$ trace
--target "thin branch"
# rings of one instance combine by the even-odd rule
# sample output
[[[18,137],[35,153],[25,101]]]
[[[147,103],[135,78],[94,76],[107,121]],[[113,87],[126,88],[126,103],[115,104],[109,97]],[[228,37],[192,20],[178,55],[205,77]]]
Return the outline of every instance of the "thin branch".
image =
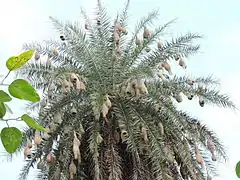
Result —
[[[9,86],[9,84],[0,84],[2,86]]]
[[[8,121],[5,121],[7,125],[8,128],[9,126]]]
[[[10,121],[22,121],[20,116],[19,118],[18,116],[18,118],[13,118],[5,119],[1,119],[1,121],[7,121],[5,122]]]
[[[0,84],[1,85],[3,85],[4,82],[9,75],[11,71],[10,70],[7,74],[2,80]]]

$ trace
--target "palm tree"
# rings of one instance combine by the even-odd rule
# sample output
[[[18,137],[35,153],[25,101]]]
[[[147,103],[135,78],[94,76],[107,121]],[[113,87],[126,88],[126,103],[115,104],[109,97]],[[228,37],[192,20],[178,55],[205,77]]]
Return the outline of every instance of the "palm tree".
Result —
[[[20,175],[20,179],[25,179],[31,166],[37,164],[37,179],[58,179],[131,180],[172,180],[179,179],[190,180],[198,180],[217,175],[216,167],[213,162],[227,159],[224,147],[214,132],[213,132],[199,120],[190,116],[188,112],[177,109],[177,104],[188,98],[189,100],[196,99],[201,108],[208,104],[235,109],[235,105],[229,100],[228,96],[221,94],[216,88],[219,82],[211,77],[190,77],[173,75],[169,61],[178,62],[180,68],[187,68],[184,59],[198,52],[200,45],[194,45],[193,41],[203,37],[191,32],[168,41],[159,41],[159,38],[175,20],[169,22],[150,31],[149,27],[158,16],[158,11],[153,11],[139,21],[131,37],[127,30],[127,22],[129,2],[128,0],[125,7],[112,21],[108,16],[105,9],[98,0],[96,13],[92,21],[82,9],[82,13],[85,21],[84,30],[78,23],[62,22],[50,17],[55,27],[60,33],[60,41],[49,40],[39,43],[24,44],[24,50],[35,49],[34,59],[18,71],[18,76],[27,77],[30,83],[43,92],[41,103],[31,104],[30,108],[39,114],[36,118],[38,122],[48,128],[48,132],[40,133],[31,129],[26,130],[21,150],[25,146],[25,155],[29,157]],[[33,138],[35,144],[28,144]]]

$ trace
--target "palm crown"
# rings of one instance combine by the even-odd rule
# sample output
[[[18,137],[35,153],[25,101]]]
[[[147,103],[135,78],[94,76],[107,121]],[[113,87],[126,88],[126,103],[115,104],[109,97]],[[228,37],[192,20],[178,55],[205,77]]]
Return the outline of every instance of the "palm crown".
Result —
[[[151,179],[203,179],[207,176],[216,175],[216,170],[212,161],[227,159],[224,148],[215,134],[197,119],[192,117],[186,112],[177,109],[174,101],[181,102],[184,94],[190,99],[197,99],[201,107],[206,103],[228,108],[236,108],[226,95],[221,94],[214,89],[218,82],[210,76],[206,78],[202,77],[194,78],[172,75],[171,68],[168,61],[177,61],[181,68],[187,68],[184,59],[198,52],[200,46],[192,44],[194,40],[201,38],[198,34],[188,33],[170,41],[158,41],[160,36],[175,21],[171,21],[151,31],[148,29],[158,15],[157,11],[152,12],[138,22],[131,37],[127,31],[127,15],[129,0],[123,10],[115,19],[111,20],[107,15],[106,10],[98,0],[96,13],[92,21],[82,9],[82,13],[85,21],[84,30],[76,23],[62,23],[51,17],[56,29],[60,32],[60,41],[51,40],[38,43],[25,44],[24,49],[36,49],[34,60],[26,65],[18,71],[18,75],[25,77],[37,88],[43,91],[43,97],[40,104],[31,104],[34,111],[39,110],[37,120],[48,128],[48,132],[40,133],[30,129],[26,130],[22,147],[26,146],[28,140],[34,139],[36,149],[33,154],[30,150],[26,153],[30,158],[24,167],[20,175],[21,180],[25,178],[32,164],[37,162],[39,171],[37,175],[38,179],[81,179],[108,180],[135,179],[142,180]],[[47,60],[43,61],[43,55],[47,55]],[[31,149],[28,145],[25,150]]]

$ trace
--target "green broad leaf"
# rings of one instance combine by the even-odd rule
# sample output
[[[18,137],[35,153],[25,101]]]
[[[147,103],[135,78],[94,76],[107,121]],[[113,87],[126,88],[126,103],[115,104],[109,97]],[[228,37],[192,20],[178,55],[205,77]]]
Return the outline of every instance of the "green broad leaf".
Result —
[[[40,101],[40,97],[38,93],[36,91],[28,82],[23,79],[16,79],[9,85],[8,90],[11,95],[16,98],[26,100],[33,102],[37,102]]]
[[[1,137],[2,143],[6,151],[11,154],[12,153],[14,153],[20,145],[22,141],[22,134],[20,130],[15,127],[6,127],[2,129],[1,133]]]
[[[29,126],[35,129],[40,131],[44,131],[45,133],[46,129],[40,125],[32,118],[26,114],[25,114],[21,116],[21,119]]]
[[[10,107],[5,103],[4,102],[6,109],[6,111],[10,113],[10,114],[14,114],[13,113]]]
[[[7,93],[2,90],[0,90],[0,102],[8,102],[12,100],[12,99]]]
[[[237,177],[240,178],[240,161],[236,164],[236,168],[235,169]]]
[[[5,116],[6,112],[6,108],[4,103],[2,102],[0,102],[0,119],[1,119]]]
[[[14,64],[17,64],[13,62],[18,62],[18,57],[17,56],[13,56],[9,58],[6,63],[6,67],[11,71],[12,70],[14,70]]]
[[[26,51],[22,53],[18,56],[13,56],[8,59],[6,63],[7,68],[11,71],[14,70],[15,70],[21,67],[29,61],[32,57],[34,53],[34,50],[30,50]]]

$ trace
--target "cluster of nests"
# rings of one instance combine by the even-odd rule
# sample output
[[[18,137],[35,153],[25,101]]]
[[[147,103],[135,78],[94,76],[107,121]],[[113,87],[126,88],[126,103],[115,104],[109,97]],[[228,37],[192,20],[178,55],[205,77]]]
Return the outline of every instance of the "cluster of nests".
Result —
[[[183,101],[183,94],[185,94],[180,92],[178,93],[173,95],[174,99],[176,99],[177,102],[180,103]],[[194,86],[195,84],[193,79],[189,78],[187,82],[188,85],[190,89],[194,89]],[[204,99],[202,98],[204,97],[198,96],[199,102],[200,107],[204,107],[205,103]],[[197,85],[197,89],[200,91],[203,91],[204,90],[203,85],[202,83],[198,83]],[[194,95],[190,93],[186,93],[188,99],[191,100],[193,99]]]
[[[74,177],[77,172],[76,162],[77,160],[77,164],[81,164],[81,156],[79,146],[80,148],[82,136],[85,132],[83,128],[81,129],[79,133],[73,132],[72,148],[73,156],[71,159],[69,167],[69,175],[70,179],[74,179]],[[35,155],[30,151],[33,146],[37,148],[41,145],[41,143],[46,141],[50,139],[51,135],[51,131],[53,131],[53,127],[49,127],[49,129],[41,135],[40,132],[36,131],[34,137],[33,142],[35,143],[28,143],[24,150],[24,154],[27,158],[31,158]],[[126,142],[128,135],[128,133],[124,124],[122,124],[118,127],[120,127],[120,134],[116,133],[118,137],[114,137],[116,140],[117,138],[119,143],[120,141],[120,137],[122,142]],[[211,152],[213,161],[216,161],[216,149],[211,137],[207,136],[206,138],[207,142],[206,144],[209,151]],[[202,167],[204,167],[205,162],[199,151],[198,146],[196,142],[194,142],[194,149],[196,160],[201,166]],[[144,144],[148,144],[149,141],[148,136],[148,129],[143,125],[141,125],[141,133]],[[46,162],[50,165],[55,163],[56,161],[56,157],[52,151],[46,156]],[[63,121],[62,118],[61,113],[56,113],[53,118],[53,123],[60,123]],[[166,154],[171,154],[171,147],[166,144],[163,149]],[[164,129],[163,125],[160,121],[158,124],[159,130],[161,135],[164,135]],[[99,145],[102,143],[103,139],[100,133],[98,131],[97,140],[97,144]],[[40,157],[40,161],[39,161],[37,166],[40,170],[42,166],[42,161]],[[143,151],[142,153],[146,152],[145,146],[143,146],[139,149]],[[193,129],[198,129],[198,124],[193,124]],[[61,173],[59,169],[59,174]]]
[[[206,144],[205,144],[207,148],[210,152],[211,153],[211,157],[212,161],[216,161],[217,160],[216,153],[216,147],[211,136],[207,135],[205,138],[205,140]],[[198,133],[199,131],[199,129],[200,131],[202,127],[201,124],[197,121],[195,120],[190,122],[190,125],[193,130]],[[193,141],[194,146],[195,148],[195,152],[197,160],[200,164],[203,164],[203,159],[200,154],[196,142]],[[187,114],[182,114],[185,115]]]
[[[148,94],[148,92],[146,80],[140,79],[129,79],[125,84],[125,86],[122,86],[122,91],[128,94],[133,96],[140,97]],[[194,97],[194,95],[190,93],[186,92],[187,93],[178,92],[180,93],[175,93],[173,94],[173,98],[176,99],[177,102],[180,103],[183,101],[183,94],[187,94],[186,95],[189,100],[192,100]],[[193,79],[189,77],[186,83],[190,87],[188,88],[194,89],[194,86],[197,86],[197,88],[199,91],[203,91],[204,90],[203,85],[202,83],[198,83],[197,85]],[[204,100],[200,95],[199,98],[199,105],[203,108],[205,103]]]
[[[216,161],[217,160],[216,155],[216,149],[214,144],[211,138],[212,137],[207,137],[207,147],[210,152],[212,156],[212,161]],[[204,167],[204,160],[202,156],[199,151],[197,144],[195,142],[194,146],[194,150],[197,162],[203,167]]]
[[[85,83],[83,79],[84,78],[81,78],[78,74],[72,73],[68,79],[67,78],[62,81],[62,85],[61,90],[62,94],[68,94],[71,90],[71,88],[75,88],[78,92],[86,91],[86,88]]]
[[[120,43],[120,37],[121,33],[126,35],[127,34],[127,30],[124,28],[118,23],[116,23],[114,27],[114,29],[113,38],[117,46],[117,52],[119,55],[120,56],[122,55],[122,51]]]
[[[34,57],[35,61],[40,61],[41,59],[41,55],[37,52],[36,51]],[[52,55],[48,55],[47,58],[46,64],[47,66],[51,66],[52,62],[51,61],[51,57]],[[59,53],[57,48],[55,47],[53,50],[53,53],[52,53],[54,57],[55,55],[55,57],[59,56]]]
[[[64,80],[62,83],[62,90],[63,94],[67,94],[70,90],[73,86],[74,87],[79,91],[85,91],[86,87],[83,80],[81,80],[80,76],[77,74],[72,74],[69,81],[69,79]],[[127,85],[126,92],[129,94],[135,95],[138,97],[142,94],[146,95],[148,92],[146,85],[146,81],[138,79],[136,80],[128,80]],[[121,33],[123,34],[127,34],[127,32],[126,28],[122,27],[120,23],[115,23],[114,27],[113,38],[117,46],[118,52],[120,56],[122,53],[120,43],[120,37]],[[157,74],[160,79],[164,80],[166,76],[166,74],[164,74],[164,70],[168,72],[169,75],[173,75],[172,70],[170,64],[166,61],[158,64],[157,69],[158,69]],[[144,27],[144,30],[142,35],[143,37],[143,42],[137,37],[134,43],[138,46],[136,47],[141,47],[144,43],[144,41],[147,41],[152,36],[152,32],[146,27]],[[179,55],[178,54],[175,58],[176,61],[178,61],[179,65],[185,69],[187,68],[186,64],[183,58]],[[182,102],[183,98],[182,99],[182,94],[181,92],[173,95],[177,102]],[[109,103],[106,103],[106,105],[103,105],[103,114],[107,114],[105,113],[109,110],[106,110],[110,108]],[[188,82],[187,82],[190,88],[193,88],[194,82],[193,78],[189,78]],[[164,46],[161,40],[157,43],[158,50],[159,49],[160,50],[164,48]],[[199,96],[199,103],[201,107],[203,107],[205,103],[203,98]],[[59,53],[57,49],[57,48],[53,48],[53,55],[58,57]],[[35,60],[39,60],[41,56],[37,53],[35,53]],[[187,94],[188,99],[190,100],[194,99],[192,94]],[[66,39],[62,34],[59,38],[63,41],[67,40]],[[51,62],[49,56],[46,63],[50,66]],[[203,85],[202,84],[198,84],[198,89],[203,89]],[[146,52],[147,52],[151,51],[149,47],[145,47]],[[85,29],[88,30],[89,28],[87,23],[85,23]]]
[[[73,135],[73,143],[72,141],[73,146],[72,147],[73,157],[69,166],[69,176],[71,180],[74,179],[74,175],[76,174],[77,170],[77,168],[74,162],[76,159],[79,165],[80,163],[81,165],[81,157],[80,150],[79,148],[81,144],[81,140],[82,134],[78,134],[78,136],[74,130]],[[36,131],[34,137],[34,144],[30,143],[28,143],[24,150],[24,156],[29,159],[33,158],[34,154],[33,152],[32,154],[31,147],[32,149],[34,145],[35,148],[38,148],[41,144],[41,143],[46,141],[50,138],[51,134],[50,136],[49,132],[44,132],[43,136],[41,137],[41,133]],[[46,161],[47,165],[50,165],[55,163],[56,161],[56,157],[52,150],[46,157]],[[55,173],[55,179],[60,179],[60,176],[61,172],[59,168],[59,166],[57,170]],[[44,163],[43,164],[41,157],[37,165],[37,168],[40,169],[43,167]]]
[[[138,97],[141,95],[145,95],[149,93],[148,92],[145,81],[141,79],[135,79],[133,80],[128,80],[127,85],[126,91],[128,94],[135,95]],[[166,61],[158,64],[157,69],[158,67],[158,71],[157,74],[160,79],[164,80],[165,78],[164,74],[164,70],[168,72],[169,75],[173,75],[172,70],[170,64]],[[143,35],[143,42],[137,37],[135,41],[136,46],[137,46],[136,50],[139,50],[138,46],[139,47],[140,47],[152,36],[152,32],[146,27],[144,27]],[[123,32],[124,33],[126,32],[125,28],[122,28],[120,24],[116,23],[114,30],[114,40],[117,46],[120,47],[119,44],[119,33]],[[184,69],[188,68],[183,58],[179,55],[178,55],[174,57],[175,61],[178,61],[179,66],[180,66]],[[174,97],[179,103],[183,101],[182,94],[183,93],[177,93],[179,94],[174,94]],[[194,81],[190,76],[187,83],[192,90],[194,86]],[[161,50],[165,47],[160,39],[157,44],[158,49]],[[205,105],[203,97],[199,97],[199,104],[202,108]],[[193,94],[187,94],[188,99],[191,100],[194,98]],[[199,83],[198,88],[199,90],[203,90],[203,84]],[[150,52],[151,49],[149,47],[145,47],[145,52]]]
[[[127,35],[128,33],[126,29],[127,28],[122,27],[120,23],[116,23],[114,26],[113,35],[113,39],[117,46],[117,52],[119,55],[120,56],[122,55],[122,51],[120,43],[120,36],[123,35]],[[65,36],[64,35],[60,35],[60,39],[63,41],[66,41],[67,40]],[[85,25],[86,26],[84,26],[86,30],[89,30],[89,26],[86,22]],[[100,20],[97,21],[98,25],[102,24],[100,22]]]
[[[87,91],[86,87],[85,82],[79,75],[75,73],[71,73],[61,81],[61,93],[66,96],[73,88],[80,92]],[[130,94],[138,97],[143,96],[148,94],[148,90],[147,88],[146,81],[142,79],[129,79],[124,85],[122,89],[126,94]],[[81,134],[77,135],[74,130],[73,144],[73,148],[72,150],[74,155],[69,166],[69,173],[70,179],[73,179],[77,171],[76,164],[75,166],[74,159],[81,163],[81,156],[80,152],[79,147],[81,143]],[[48,131],[43,133],[41,138],[40,132],[35,131],[34,140],[34,146],[38,147],[41,143],[41,140],[47,141],[51,136],[51,131],[56,131],[56,124],[61,124],[63,120],[62,121],[61,113],[55,113],[53,120],[50,124]],[[120,44],[120,37],[121,33],[126,35],[128,31],[117,22],[114,27],[113,39],[117,46],[117,51],[120,56],[122,55],[122,52]],[[107,121],[107,115],[112,105],[109,94],[106,94],[103,99],[101,111],[102,117]],[[169,75],[173,75],[170,64],[167,62],[162,62],[157,66],[158,72],[157,74],[160,79],[164,80],[164,76],[163,71],[167,71]],[[212,160],[216,162],[215,148],[214,144],[209,136],[207,139],[207,146],[210,151],[212,155]],[[128,134],[125,125],[120,125],[120,134],[122,142],[126,141]],[[33,143],[28,143],[24,151],[24,155],[29,158],[33,158],[33,154],[31,151],[32,146],[33,148]],[[204,162],[203,158],[199,152],[198,148],[195,142],[195,151],[196,159],[199,164],[203,166]],[[147,128],[142,125],[141,132],[144,141],[147,145],[148,141]],[[152,34],[150,30],[145,27],[144,26],[143,39],[145,41],[150,38]],[[51,152],[46,157],[46,163],[54,163],[56,159],[55,155]],[[179,55],[174,58],[178,61],[179,65],[185,69],[187,68],[185,61]],[[174,97],[178,103],[183,101],[182,93],[174,94]],[[195,81],[190,77],[187,82],[190,88],[193,88]],[[135,43],[137,47],[141,47],[143,43],[137,36]],[[55,90],[54,85],[49,87],[48,92],[49,95],[53,95]],[[160,132],[163,136],[164,132],[164,128],[163,125],[160,121],[159,124]],[[159,41],[157,45],[158,49],[160,50],[164,48],[163,42]],[[204,105],[204,99],[199,97],[199,103],[202,108]],[[53,53],[54,57],[59,55],[57,48],[54,48]],[[40,58],[40,54],[36,53],[34,57],[37,62]],[[97,139],[99,144],[102,142],[102,138],[100,134],[99,134]],[[199,90],[203,90],[203,85],[198,83],[197,87]],[[98,109],[93,109],[96,118],[98,118]],[[194,96],[192,94],[188,94],[187,96],[189,100],[192,100]],[[52,65],[49,56],[47,60],[47,65]],[[59,38],[63,41],[67,40],[62,34]],[[151,49],[149,47],[145,47],[145,52],[150,52]],[[163,150],[167,152],[170,151],[167,146]],[[71,111],[77,113],[76,109],[73,108]],[[86,23],[84,28],[88,30],[88,26]]]

